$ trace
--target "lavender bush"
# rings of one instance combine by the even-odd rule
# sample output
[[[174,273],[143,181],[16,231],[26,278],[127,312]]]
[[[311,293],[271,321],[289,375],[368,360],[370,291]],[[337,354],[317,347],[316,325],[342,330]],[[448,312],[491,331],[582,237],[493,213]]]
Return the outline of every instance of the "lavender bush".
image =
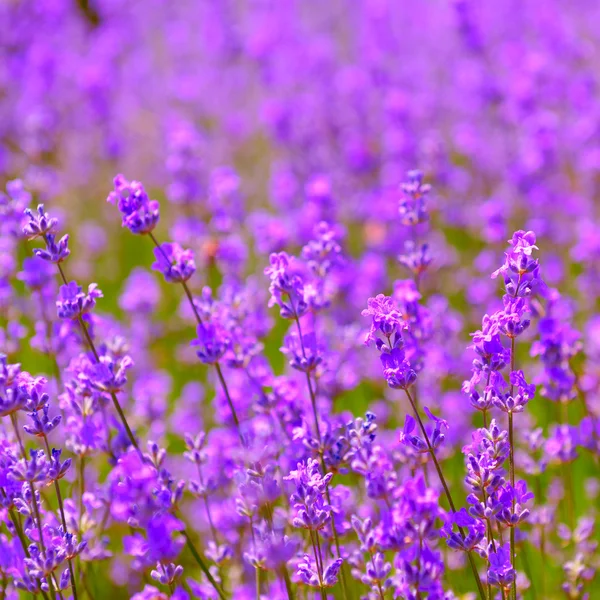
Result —
[[[0,379],[0,599],[263,600],[592,600],[600,597],[597,515],[600,505],[600,216],[596,204],[600,188],[600,6],[592,2],[432,0],[417,6],[388,0],[245,2],[64,0],[10,1],[0,4]]]

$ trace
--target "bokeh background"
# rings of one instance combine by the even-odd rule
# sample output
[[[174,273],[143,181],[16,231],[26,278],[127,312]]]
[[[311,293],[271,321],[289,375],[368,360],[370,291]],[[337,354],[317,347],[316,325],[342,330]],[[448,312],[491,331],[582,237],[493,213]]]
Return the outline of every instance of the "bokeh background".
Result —
[[[152,375],[131,379],[126,405],[147,438],[164,437],[172,452],[182,452],[182,440],[172,433],[189,414],[182,414],[180,397],[196,409],[197,428],[220,420],[211,401],[214,394],[188,345],[194,331],[177,289],[156,276],[140,276],[154,262],[151,243],[122,230],[116,209],[105,201],[117,172],[141,181],[162,207],[159,236],[194,249],[198,270],[190,284],[197,293],[205,284],[217,289],[223,279],[247,277],[266,308],[268,281],[262,273],[272,251],[298,252],[321,219],[339,223],[345,231],[344,248],[355,266],[355,278],[344,287],[340,351],[331,396],[335,409],[359,415],[378,406],[392,428],[402,422],[404,405],[385,391],[376,357],[361,345],[367,323],[359,317],[370,295],[390,291],[394,280],[406,276],[396,259],[407,234],[398,221],[398,186],[409,169],[419,168],[434,188],[427,205],[432,215],[429,239],[434,259],[422,291],[434,309],[437,330],[445,341],[422,388],[451,414],[450,444],[459,449],[472,420],[459,387],[470,371],[469,337],[502,293],[489,276],[501,263],[507,240],[516,228],[537,233],[544,280],[562,293],[561,315],[589,345],[573,361],[574,372],[586,377],[586,402],[532,401],[529,420],[549,431],[549,425],[566,418],[577,424],[587,412],[600,413],[595,376],[600,367],[598,301],[600,286],[600,60],[600,3],[582,0],[507,0],[503,2],[356,0],[315,1],[6,0],[0,4],[0,183],[20,177],[36,202],[43,202],[71,236],[70,275],[81,283],[97,282],[104,293],[98,310],[143,346],[144,359],[153,365]],[[32,372],[52,375],[52,360],[36,347],[23,285],[0,294],[0,350]],[[588,493],[597,475],[597,458],[584,451],[582,459],[568,464],[575,515],[597,510],[597,497]],[[287,325],[274,314],[264,349],[276,374],[287,369],[279,348]],[[548,570],[531,550],[531,571],[547,581],[547,590],[557,589],[562,579],[560,564]],[[99,590],[128,598],[117,564],[110,565],[115,585],[98,579]],[[459,453],[447,459],[454,487],[461,490],[462,458]],[[528,342],[519,348],[519,363],[537,373]],[[144,301],[152,314],[150,331],[135,320]],[[557,493],[551,485],[565,464],[544,478],[543,495]],[[450,572],[448,578],[457,592],[467,590],[470,583]],[[31,253],[31,246],[20,242],[16,250],[18,262]],[[19,262],[0,275],[9,280],[19,268]]]

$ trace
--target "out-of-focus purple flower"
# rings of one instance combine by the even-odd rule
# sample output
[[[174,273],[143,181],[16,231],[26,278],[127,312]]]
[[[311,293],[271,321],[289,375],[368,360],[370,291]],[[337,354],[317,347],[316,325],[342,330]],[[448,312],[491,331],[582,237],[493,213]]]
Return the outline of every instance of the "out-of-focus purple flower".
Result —
[[[139,592],[134,594],[131,598],[131,600],[169,600],[169,595],[160,591],[159,589],[151,585],[146,584],[143,590]]]
[[[55,276],[55,269],[47,262],[37,257],[28,257],[23,260],[23,270],[17,274],[18,279],[23,282],[29,287],[34,290],[39,290],[43,288],[53,281]]]
[[[422,172],[417,170],[412,170],[407,173],[407,180],[400,187],[402,194],[399,210],[401,221],[404,225],[409,225],[413,226],[428,221],[429,215],[425,203],[426,198],[431,190],[431,185],[423,183],[424,176]]]
[[[160,299],[160,288],[154,276],[145,270],[140,268],[134,268],[126,281],[125,287],[119,299],[119,304],[122,309],[131,313],[140,313],[144,314],[151,313],[157,305]]]

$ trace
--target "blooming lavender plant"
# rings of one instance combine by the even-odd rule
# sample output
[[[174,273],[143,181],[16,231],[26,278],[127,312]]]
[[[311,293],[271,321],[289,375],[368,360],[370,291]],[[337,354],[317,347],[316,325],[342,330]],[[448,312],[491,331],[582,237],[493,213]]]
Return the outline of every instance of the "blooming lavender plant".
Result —
[[[1,598],[180,600],[323,600],[592,599],[597,596],[600,433],[598,316],[600,229],[595,199],[598,195],[598,11],[595,3],[479,3],[467,0],[411,6],[393,2],[175,3],[54,0],[29,7],[14,1],[0,5],[0,452],[0,594]],[[107,173],[136,173],[136,181],[117,174],[105,205]]]

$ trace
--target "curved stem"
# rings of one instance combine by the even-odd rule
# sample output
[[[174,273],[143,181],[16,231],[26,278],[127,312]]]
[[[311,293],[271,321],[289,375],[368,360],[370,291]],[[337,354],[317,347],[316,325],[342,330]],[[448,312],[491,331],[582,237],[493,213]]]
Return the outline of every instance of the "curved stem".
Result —
[[[311,530],[309,530],[316,565],[320,591],[322,600],[327,600],[326,593],[323,584],[323,566],[319,559],[320,552],[317,551],[318,536],[318,532],[314,532]],[[316,537],[316,543],[315,540],[315,535]]]
[[[319,443],[321,444],[322,440],[319,423],[318,414],[316,403],[316,395],[312,383],[309,372],[305,371],[311,402],[314,420],[315,420],[315,429]],[[306,359],[306,353],[303,340],[302,330],[299,318],[296,314],[295,317],[295,321],[298,331],[303,358]]]
[[[239,421],[227,386],[219,363],[217,362],[215,366],[220,383],[227,400],[238,434],[242,446],[244,446],[244,441],[241,433]],[[194,302],[192,294],[186,282],[181,280],[182,287],[195,317],[196,321],[199,326],[203,326],[203,321]],[[148,235],[165,260],[169,263],[170,262],[160,244],[152,232],[149,232]]]
[[[240,441],[243,447],[245,445],[243,437],[241,433],[240,425],[234,405],[230,395],[229,390],[224,377],[219,363],[217,362],[215,365],[215,369],[217,373],[220,383],[224,393],[233,418]]]
[[[141,451],[134,436],[115,393],[116,392],[110,392],[113,404],[125,429],[131,444],[142,457]],[[90,335],[87,327],[81,315],[78,315],[77,320],[86,340],[87,344],[95,359],[96,363],[100,363],[100,358],[93,341]],[[60,263],[56,263],[62,280],[64,285],[68,285],[67,279]]]
[[[510,447],[509,452],[509,469],[511,486],[513,490],[512,508],[513,514],[515,509],[515,500],[514,496],[515,482],[515,469],[514,446],[514,437],[513,416],[512,412],[508,412],[509,438]],[[511,526],[510,534],[511,562],[516,575],[516,558],[515,535],[515,528]],[[511,374],[515,369],[515,338],[511,337],[511,359],[510,368]],[[514,600],[517,599],[516,576],[512,584],[512,595]],[[513,396],[514,390],[514,384],[511,383],[510,390],[510,395]]]
[[[202,571],[207,578],[210,583],[213,587],[221,600],[226,600],[225,594],[212,575],[206,564],[200,555],[188,534],[186,530],[183,530],[183,534],[186,540],[186,543],[192,555],[196,561]]]
[[[43,538],[43,532],[40,512],[39,507],[37,500],[35,487],[33,482],[29,482],[30,489],[32,496],[32,502],[34,510],[35,515],[35,519],[37,522],[37,527],[40,538],[40,546],[44,555],[46,555],[46,551],[45,544]]]
[[[287,567],[284,565],[281,570],[282,575],[284,579],[288,600],[293,600],[295,599],[291,580],[287,571]]]
[[[260,600],[261,594],[261,569],[258,567],[255,568],[256,574],[256,600]]]
[[[18,426],[17,417],[15,413],[10,414],[11,423],[13,427],[23,459],[27,460],[27,456],[24,444],[20,434]]]
[[[322,453],[321,447],[322,441],[322,437],[319,424],[318,412],[316,402],[316,395],[308,370],[306,376],[315,424],[315,428],[320,448],[322,470],[324,475],[326,474],[326,467]],[[345,566],[343,563],[340,569],[340,582],[344,599],[348,599],[348,594],[345,573]],[[334,520],[332,515],[331,521],[332,529],[338,559],[342,558],[339,540]],[[299,318],[296,314],[295,319],[301,346],[302,355],[306,360],[306,353],[303,340],[302,330]],[[331,499],[328,485],[326,488],[326,494],[328,502],[331,506]]]
[[[411,394],[408,389],[404,389],[413,410],[415,416],[427,445],[429,453],[431,456],[444,491],[452,512],[457,513],[456,508],[446,481],[425,428]],[[471,551],[467,551],[467,556],[482,600],[485,600],[485,593]],[[459,531],[464,538],[464,530],[460,527],[458,527]]]
[[[68,531],[64,509],[63,501],[59,483],[57,479],[54,480],[54,485],[58,503],[62,526],[65,533],[69,532]],[[70,558],[67,560],[69,567],[70,578],[73,595],[74,600],[78,600],[78,597],[72,559]],[[48,459],[51,460],[51,451],[47,436],[48,435],[43,436],[47,453]]]

